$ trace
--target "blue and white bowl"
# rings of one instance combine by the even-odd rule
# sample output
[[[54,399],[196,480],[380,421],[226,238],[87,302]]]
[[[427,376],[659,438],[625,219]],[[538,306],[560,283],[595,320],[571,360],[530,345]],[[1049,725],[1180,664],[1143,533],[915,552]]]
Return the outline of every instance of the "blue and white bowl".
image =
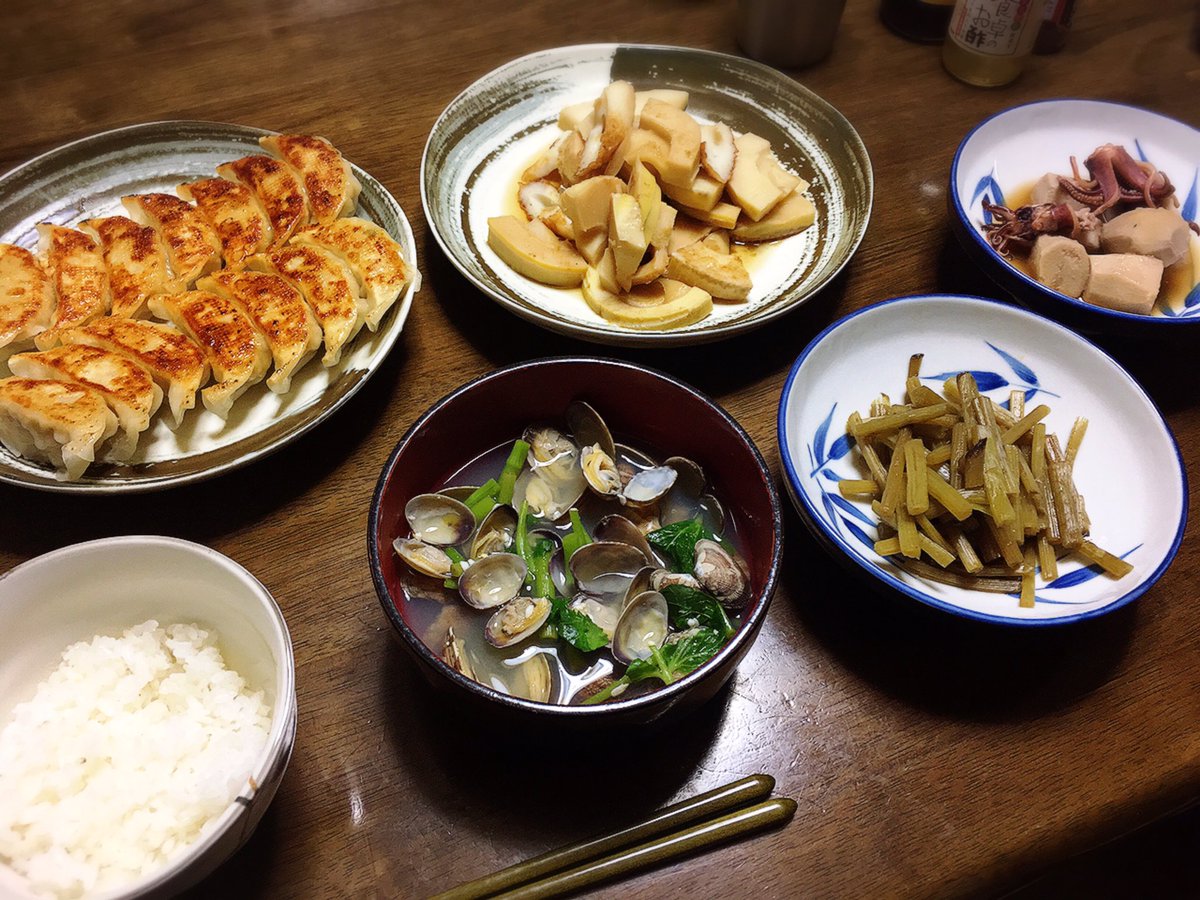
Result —
[[[1084,172],[1083,161],[1102,143],[1122,144],[1135,158],[1150,162],[1166,173],[1175,187],[1183,218],[1194,223],[1200,216],[1200,129],[1145,109],[1107,101],[1060,99],[1028,103],[1005,110],[979,123],[961,142],[952,163],[948,196],[951,228],[970,257],[1006,292],[1043,313],[1087,332],[1117,331],[1154,336],[1197,334],[1200,327],[1200,238],[1192,234],[1192,287],[1186,297],[1167,306],[1158,303],[1152,315],[1144,316],[1101,308],[1054,291],[1017,269],[992,249],[982,231],[991,216],[982,209],[983,200],[1002,205],[1049,171],[1070,175],[1070,156],[1075,156]]]
[[[1103,351],[1066,328],[1025,310],[980,298],[955,295],[904,296],[857,311],[828,327],[800,354],[784,384],[778,414],[778,438],[788,492],[805,522],[829,552],[909,597],[967,618],[1019,625],[1046,625],[1094,617],[1126,604],[1146,592],[1169,566],[1180,544],[1187,518],[1186,476],[1176,442],[1157,408],[1136,381]],[[924,352],[921,379],[938,391],[942,380],[961,371],[972,371],[982,391],[998,402],[1006,402],[1011,390],[1022,390],[1030,407],[1045,402],[1051,409],[1046,428],[1065,442],[1076,416],[1086,416],[1090,424],[1075,463],[1075,480],[1086,503],[1095,543],[1131,562],[1135,571],[1117,580],[1068,556],[1060,561],[1059,576],[1047,585],[1039,578],[1034,607],[1020,608],[1017,596],[974,591],[933,582],[911,575],[873,551],[877,521],[868,503],[847,501],[838,493],[838,479],[869,477],[844,428],[848,416],[856,410],[865,416],[871,401],[882,392],[897,400],[904,395],[909,356]]]

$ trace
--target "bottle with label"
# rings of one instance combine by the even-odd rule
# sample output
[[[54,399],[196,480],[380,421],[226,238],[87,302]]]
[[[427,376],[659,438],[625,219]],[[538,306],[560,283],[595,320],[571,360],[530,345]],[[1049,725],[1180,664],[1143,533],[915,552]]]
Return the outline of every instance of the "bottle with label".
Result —
[[[1043,19],[1045,0],[957,0],[943,47],[943,62],[946,69],[957,78],[972,85],[988,87],[1005,85],[1016,79],[1030,53]]]
[[[883,0],[880,9],[880,18],[889,29],[910,40],[925,43],[939,43],[945,38],[950,14],[954,6],[954,0]]]
[[[1059,51],[1064,48],[1074,13],[1075,0],[1047,0],[1044,18],[1036,39],[1034,47],[1034,54],[1051,54]]]

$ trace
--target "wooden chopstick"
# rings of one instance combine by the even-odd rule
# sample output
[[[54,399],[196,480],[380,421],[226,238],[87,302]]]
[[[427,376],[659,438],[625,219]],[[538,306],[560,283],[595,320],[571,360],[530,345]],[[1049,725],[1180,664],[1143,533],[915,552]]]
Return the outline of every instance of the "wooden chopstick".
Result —
[[[664,808],[642,821],[616,832],[559,848],[436,895],[432,900],[476,900],[494,895],[555,873],[602,859],[621,850],[678,830],[687,826],[767,797],[774,788],[775,780],[770,775],[758,774],[725,785]]]

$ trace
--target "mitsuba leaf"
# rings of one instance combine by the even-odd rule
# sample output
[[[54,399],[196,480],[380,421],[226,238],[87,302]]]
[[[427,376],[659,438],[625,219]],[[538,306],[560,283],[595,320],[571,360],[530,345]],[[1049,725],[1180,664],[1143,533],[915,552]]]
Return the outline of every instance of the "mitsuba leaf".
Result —
[[[665,585],[660,591],[667,601],[671,626],[681,630],[691,627],[690,622],[694,620],[697,624],[718,632],[725,638],[731,636],[734,630],[722,606],[716,599],[700,590],[684,585]]]
[[[623,678],[629,682],[634,682],[655,678],[669,684],[688,674],[713,657],[725,643],[725,635],[711,628],[698,627],[682,633],[678,640],[667,643],[661,648],[654,648],[651,657],[643,660],[635,660],[630,663]]]
[[[695,545],[698,540],[712,537],[711,533],[699,519],[690,519],[671,524],[649,533],[647,539],[653,548],[661,552],[671,564],[674,571],[682,573],[691,573],[695,563]]]
[[[568,599],[559,597],[553,600],[550,621],[557,631],[559,637],[584,652],[591,652],[605,647],[608,643],[608,635],[584,613],[570,608]]]

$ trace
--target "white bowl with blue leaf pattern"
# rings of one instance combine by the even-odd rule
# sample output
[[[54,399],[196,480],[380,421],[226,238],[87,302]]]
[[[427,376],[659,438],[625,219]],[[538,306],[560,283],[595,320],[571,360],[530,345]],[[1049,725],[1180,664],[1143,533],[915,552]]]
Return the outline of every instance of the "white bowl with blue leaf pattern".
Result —
[[[1094,617],[1128,603],[1146,592],[1167,569],[1178,549],[1187,519],[1187,484],[1182,460],[1171,432],[1150,397],[1123,368],[1093,344],[1063,326],[1028,311],[982,298],[953,295],[923,295],[892,299],[857,311],[833,324],[811,342],[794,364],[783,387],[778,416],[779,445],[788,492],[805,522],[829,552],[903,594],[934,607],[973,619],[1017,625],[1049,625]],[[974,591],[915,577],[873,551],[877,520],[868,503],[848,501],[838,493],[838,479],[869,477],[845,430],[847,417],[856,410],[865,416],[872,400],[882,392],[896,399],[904,397],[908,362],[913,353],[925,353],[920,377],[936,391],[947,376],[971,370],[983,393],[1004,403],[1012,390],[1023,390],[1028,404],[1048,404],[1047,430],[1065,440],[1076,417],[1088,417],[1089,427],[1075,463],[1075,478],[1092,522],[1091,540],[1134,565],[1133,573],[1115,580],[1069,556],[1060,560],[1058,578],[1047,584],[1039,576],[1034,607],[1020,608],[1017,596]]]
[[[1174,186],[1184,220],[1200,222],[1200,129],[1139,107],[1099,100],[1056,99],[1033,102],[1007,109],[979,123],[961,142],[952,164],[948,197],[951,227],[969,256],[1004,290],[1019,301],[1081,330],[1095,332],[1118,331],[1152,337],[1194,335],[1200,327],[1200,237],[1192,234],[1192,285],[1168,303],[1160,301],[1148,317],[1099,307],[1048,288],[1008,262],[989,245],[982,228],[992,217],[981,207],[984,200],[1006,206],[1048,171],[1070,174],[1070,158],[1074,155],[1083,171],[1083,160],[1104,143],[1122,144],[1134,158],[1150,162],[1167,174]]]

